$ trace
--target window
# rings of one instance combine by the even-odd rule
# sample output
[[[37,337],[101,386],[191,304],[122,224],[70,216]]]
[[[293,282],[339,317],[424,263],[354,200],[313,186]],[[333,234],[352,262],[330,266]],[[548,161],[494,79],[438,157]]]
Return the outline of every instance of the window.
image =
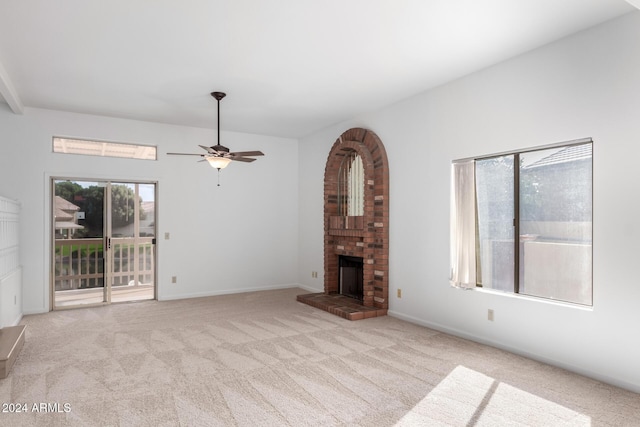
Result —
[[[338,180],[338,195],[339,205],[338,210],[340,215],[345,216],[364,216],[364,171],[362,159],[355,151],[349,151],[344,157],[340,166]]]
[[[53,153],[77,154],[104,157],[113,157],[148,160],[157,160],[156,147],[136,144],[129,144],[99,141],[83,140],[53,137]]]
[[[592,306],[592,141],[588,139],[575,142],[452,162],[451,248],[451,285],[466,288],[480,287]]]

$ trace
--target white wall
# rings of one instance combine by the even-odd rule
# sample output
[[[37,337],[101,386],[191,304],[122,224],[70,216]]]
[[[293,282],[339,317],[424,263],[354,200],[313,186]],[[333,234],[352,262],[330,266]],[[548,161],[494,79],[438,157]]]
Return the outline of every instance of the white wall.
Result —
[[[266,155],[252,164],[234,163],[221,172],[221,187],[216,186],[216,171],[195,157],[166,156],[166,152],[200,152],[198,145],[215,145],[216,131],[210,130],[28,108],[22,116],[12,114],[5,105],[0,104],[0,194],[22,202],[20,259],[23,267],[23,308],[25,314],[49,311],[49,283],[50,205],[49,182],[51,176],[106,179],[157,181],[159,192],[156,206],[158,234],[158,299],[171,299],[296,285],[297,278],[298,210],[297,159],[297,140],[227,132],[222,132],[221,143],[233,150],[262,150]],[[158,146],[158,161],[147,161],[54,154],[51,147],[53,135],[122,142],[131,142]],[[171,234],[170,240],[163,240],[165,231]],[[178,283],[169,283],[175,274]]]
[[[390,314],[438,329],[505,348],[640,392],[640,342],[636,337],[640,321],[640,285],[637,281],[640,206],[638,157],[640,148],[640,12],[636,12],[380,110],[324,130],[303,139],[300,144],[300,282],[321,291],[323,278],[312,280],[308,269],[322,269],[323,211],[322,182],[326,157],[335,139],[347,128],[362,126],[377,132],[385,145],[390,165]],[[449,186],[450,162],[455,159],[582,138],[594,138],[594,187],[593,308],[587,309],[510,295],[453,289],[448,285],[449,263]],[[495,310],[495,322],[487,321],[487,309]],[[395,298],[397,288],[402,288],[402,299]]]

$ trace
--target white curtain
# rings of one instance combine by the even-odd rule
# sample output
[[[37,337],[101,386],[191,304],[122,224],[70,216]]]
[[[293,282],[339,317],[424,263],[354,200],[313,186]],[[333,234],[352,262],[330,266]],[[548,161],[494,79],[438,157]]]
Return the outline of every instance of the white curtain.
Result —
[[[465,289],[476,288],[476,259],[475,182],[475,164],[473,160],[452,163],[450,223],[450,257],[451,269],[450,284],[455,287]]]
[[[362,159],[359,155],[355,155],[348,173],[348,211],[347,215],[352,216],[363,216],[364,212],[364,172]]]

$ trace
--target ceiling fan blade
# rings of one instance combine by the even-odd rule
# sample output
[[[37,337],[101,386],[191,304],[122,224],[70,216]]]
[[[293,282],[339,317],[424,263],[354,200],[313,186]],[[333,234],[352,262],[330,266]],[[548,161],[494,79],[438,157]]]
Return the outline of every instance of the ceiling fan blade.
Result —
[[[212,154],[218,154],[218,151],[214,150],[213,148],[201,145],[198,146],[202,148]]]
[[[235,161],[246,162],[252,162],[256,160],[257,159],[246,157],[231,157],[231,160]]]
[[[264,154],[260,151],[244,151],[242,152],[233,152],[229,153],[229,155],[234,156],[241,156],[239,157],[248,156],[263,156]]]
[[[170,155],[180,155],[197,156],[204,156],[203,154],[185,153],[176,153],[170,152],[165,154]]]

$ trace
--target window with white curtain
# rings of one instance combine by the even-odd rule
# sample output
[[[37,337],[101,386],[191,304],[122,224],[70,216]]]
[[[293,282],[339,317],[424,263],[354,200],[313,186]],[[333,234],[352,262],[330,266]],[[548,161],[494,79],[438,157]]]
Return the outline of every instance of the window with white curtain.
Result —
[[[456,161],[452,162],[451,195],[451,284],[456,287],[469,289],[478,287],[592,306],[592,140],[586,139],[567,143]]]

